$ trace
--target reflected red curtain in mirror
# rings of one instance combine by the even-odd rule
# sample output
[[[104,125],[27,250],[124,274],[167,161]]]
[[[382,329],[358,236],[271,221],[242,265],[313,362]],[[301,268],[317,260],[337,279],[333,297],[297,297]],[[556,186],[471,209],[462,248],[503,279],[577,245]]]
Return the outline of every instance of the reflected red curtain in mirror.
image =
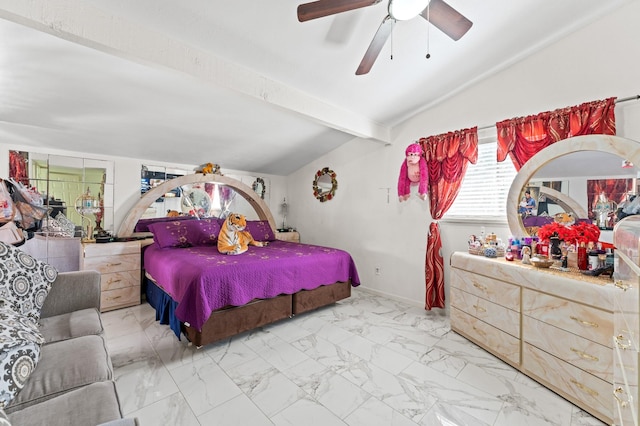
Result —
[[[478,155],[478,147],[477,126],[470,129],[466,129],[420,139],[419,142],[422,146],[427,163],[429,178],[429,189],[430,211],[433,221],[430,225],[426,251],[425,268],[426,294],[425,309],[429,310],[433,307],[444,308],[444,264],[441,252],[442,245],[438,222],[450,207],[457,196],[469,162],[476,164]]]
[[[19,151],[9,150],[9,177],[20,183],[24,184],[25,186],[29,186],[29,172],[28,168],[29,162],[29,153],[25,151]]]
[[[560,140],[580,135],[595,134],[604,134],[615,135],[616,131],[614,110],[616,97],[589,102],[574,106],[541,113],[532,116],[515,118],[496,123],[498,144],[497,161],[502,163],[508,155],[512,160],[516,170],[520,170],[521,166],[538,152],[548,146]]]

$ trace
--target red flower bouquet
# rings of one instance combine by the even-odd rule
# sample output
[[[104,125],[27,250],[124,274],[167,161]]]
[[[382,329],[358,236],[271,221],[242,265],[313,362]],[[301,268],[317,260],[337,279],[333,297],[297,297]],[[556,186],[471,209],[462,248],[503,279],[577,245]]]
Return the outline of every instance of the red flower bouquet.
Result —
[[[551,237],[555,236],[564,241],[571,243],[575,242],[578,244],[583,243],[596,242],[599,240],[600,230],[596,225],[586,222],[581,222],[568,226],[563,225],[556,222],[555,222],[539,227],[537,235],[541,241],[548,241]]]

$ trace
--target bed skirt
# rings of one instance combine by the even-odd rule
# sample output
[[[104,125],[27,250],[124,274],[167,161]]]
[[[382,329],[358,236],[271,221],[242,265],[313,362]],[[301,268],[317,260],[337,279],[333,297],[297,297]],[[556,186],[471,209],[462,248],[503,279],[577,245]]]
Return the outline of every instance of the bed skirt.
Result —
[[[180,321],[174,314],[177,303],[150,279],[146,276],[146,295],[148,303],[156,310],[156,319],[162,324],[169,325],[180,340],[182,332],[186,335],[189,341],[199,347],[281,320],[331,304],[351,296],[351,282],[339,282],[329,285],[324,285],[312,290],[302,290],[292,295],[282,295],[269,299],[258,299],[241,306],[224,308],[214,311],[203,326],[202,330],[198,330]]]

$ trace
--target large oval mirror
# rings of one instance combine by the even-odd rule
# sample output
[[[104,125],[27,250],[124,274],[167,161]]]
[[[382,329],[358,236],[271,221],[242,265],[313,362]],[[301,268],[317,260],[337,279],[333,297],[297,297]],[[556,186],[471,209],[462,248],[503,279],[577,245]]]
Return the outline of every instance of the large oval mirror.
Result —
[[[324,202],[330,200],[335,196],[335,192],[337,188],[337,181],[335,172],[327,167],[326,167],[321,170],[318,170],[313,181],[313,191],[314,195],[320,202]]]
[[[512,235],[525,236],[534,234],[536,229],[560,217],[568,217],[572,220],[588,220],[596,224],[604,231],[611,230],[617,219],[616,210],[629,201],[630,196],[638,194],[638,176],[640,161],[640,142],[615,136],[601,135],[586,135],[559,141],[536,154],[521,168],[511,186],[508,197],[507,218]],[[523,211],[523,206],[527,205],[531,206],[527,211]],[[607,240],[605,231],[602,239]],[[529,201],[528,195],[535,201]]]

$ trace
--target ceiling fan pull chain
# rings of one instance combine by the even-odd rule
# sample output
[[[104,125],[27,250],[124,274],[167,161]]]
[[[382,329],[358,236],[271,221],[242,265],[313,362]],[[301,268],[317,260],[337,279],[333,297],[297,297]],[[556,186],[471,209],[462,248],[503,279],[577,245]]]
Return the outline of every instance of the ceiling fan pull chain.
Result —
[[[394,19],[392,23],[392,28],[390,36],[391,40],[390,39],[391,45],[390,60],[393,60],[393,38],[394,40],[393,32],[394,27],[395,29],[395,25],[396,21]]]
[[[430,52],[430,29],[431,25],[430,18],[430,1],[427,7],[427,19],[428,23],[427,28],[427,48],[426,59],[428,59],[431,57]]]

